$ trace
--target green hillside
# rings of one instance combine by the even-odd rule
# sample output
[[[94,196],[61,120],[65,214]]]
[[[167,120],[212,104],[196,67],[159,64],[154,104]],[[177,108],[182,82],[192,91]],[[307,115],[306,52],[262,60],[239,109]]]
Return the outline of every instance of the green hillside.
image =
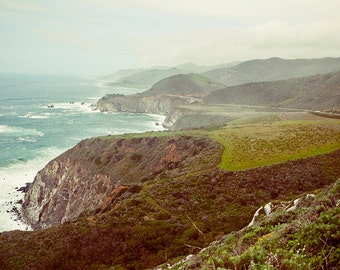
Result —
[[[163,79],[156,83],[148,90],[140,94],[146,96],[164,94],[173,95],[192,96],[196,96],[198,97],[206,95],[206,94],[222,88],[225,86],[220,83],[215,82],[201,75],[192,73],[190,74],[180,74],[168,77]]]
[[[266,82],[252,83],[236,86],[228,87],[214,92],[206,96],[204,100],[206,104],[237,104],[257,106],[264,106],[285,107],[303,109],[322,110],[336,107],[340,105],[340,72],[333,72],[335,73],[322,74],[309,77],[300,78],[271,82]]]
[[[262,210],[254,225],[239,231],[228,234],[205,249],[201,249],[198,254],[179,258],[159,267],[158,270],[169,269],[175,270],[186,269],[300,269],[340,269],[340,235],[339,231],[340,223],[339,218],[340,212],[338,204],[340,197],[340,178],[336,183],[318,191],[318,195],[310,194],[301,194],[297,199],[299,203],[295,211],[288,211],[284,207],[291,207],[292,202],[276,202],[269,204],[275,209],[268,215]]]
[[[243,230],[245,235],[236,233],[250,222],[256,210],[270,201],[278,202],[293,199],[303,193],[319,193],[322,188],[335,182],[340,177],[339,120],[312,116],[306,120],[305,115],[283,113],[281,118],[265,117],[255,119],[235,120],[232,125],[216,129],[179,132],[166,132],[109,136],[85,140],[53,162],[59,162],[61,171],[64,162],[70,175],[62,178],[70,182],[83,173],[85,190],[90,190],[95,204],[104,190],[104,183],[92,181],[102,175],[108,175],[102,179],[123,177],[121,184],[116,186],[100,207],[88,208],[77,218],[46,229],[29,232],[12,231],[0,233],[0,269],[148,269],[164,263],[172,263],[171,259],[197,253],[212,242],[217,240],[225,245],[208,253],[206,261],[197,262],[197,269],[205,269],[205,264],[223,268],[246,267],[254,263],[264,265],[275,253],[279,261],[274,266],[285,265],[287,270],[300,262],[312,267],[323,265],[333,266],[337,259],[336,232],[322,227],[326,223],[332,229],[338,220],[334,205],[336,197],[320,197],[317,201],[323,204],[312,214],[305,217],[306,223],[299,223],[295,217],[303,217],[306,209],[283,216],[282,222],[274,217],[267,226]],[[315,233],[321,237],[315,239],[316,249],[310,245],[303,251],[309,260],[294,255],[299,248],[298,241],[305,247],[314,238],[307,238]],[[61,200],[64,187],[52,191]],[[291,220],[296,222],[288,226],[283,225]],[[272,245],[264,246],[268,239]],[[282,237],[283,242],[277,242],[278,237]]]

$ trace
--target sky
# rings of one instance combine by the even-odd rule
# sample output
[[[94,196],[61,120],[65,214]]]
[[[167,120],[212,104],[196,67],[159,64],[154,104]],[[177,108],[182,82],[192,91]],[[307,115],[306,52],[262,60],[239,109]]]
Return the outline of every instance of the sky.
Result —
[[[334,0],[117,0],[0,0],[0,73],[21,73],[71,75],[108,75],[120,69],[147,67],[162,65],[172,66],[190,62],[200,65],[209,65],[254,59],[263,59],[273,57],[279,57],[288,59],[303,58],[340,57],[340,0]]]

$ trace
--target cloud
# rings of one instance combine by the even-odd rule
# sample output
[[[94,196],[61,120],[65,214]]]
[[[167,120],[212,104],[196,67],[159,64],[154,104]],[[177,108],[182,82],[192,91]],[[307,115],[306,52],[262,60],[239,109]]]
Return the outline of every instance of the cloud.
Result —
[[[232,0],[228,1],[222,0],[199,1],[195,0],[174,0],[170,1],[152,0],[73,0],[79,4],[86,3],[94,7],[114,10],[119,9],[131,10],[134,9],[142,12],[146,11],[153,12],[169,13],[187,15],[193,15],[205,17],[213,17],[217,16],[231,19],[242,20],[245,22],[250,22],[268,20],[275,18],[282,20],[289,20],[304,21],[312,19],[316,20],[331,19],[338,19],[339,0],[333,0],[322,1],[318,0],[279,0],[275,1],[269,0]]]
[[[75,70],[77,63],[83,63],[85,58],[94,62],[89,67],[97,70],[101,69],[103,58],[108,64],[111,60],[114,65],[124,67],[128,65],[150,66],[155,65],[174,65],[186,62],[194,62],[200,64],[213,64],[225,62],[277,56],[285,58],[302,58],[333,56],[340,56],[340,19],[338,12],[340,5],[339,0],[328,0],[324,1],[314,0],[255,0],[211,0],[207,1],[187,0],[174,0],[170,1],[152,0],[65,0],[54,1],[32,0],[0,0],[0,25],[1,37],[0,50],[8,52],[14,60],[21,51],[22,58],[33,59],[37,63],[47,57],[35,57],[43,52],[53,58],[55,63],[61,58],[72,56]],[[8,67],[9,61],[0,63],[4,71]],[[80,70],[85,65],[79,65]]]
[[[252,26],[240,27],[231,26],[224,29],[205,31],[198,31],[169,35],[136,35],[131,37],[136,54],[142,59],[144,64],[148,63],[155,65],[163,63],[170,64],[176,64],[186,62],[194,62],[202,64],[212,64],[237,60],[245,60],[253,58],[265,58],[274,56],[278,56],[286,58],[303,57],[307,58],[312,57],[340,56],[340,47],[336,44],[340,44],[340,36],[337,34],[340,30],[340,23],[335,24],[329,21],[324,21],[309,23],[293,24],[277,21],[270,21]]]
[[[42,11],[43,9],[42,7],[31,3],[28,4],[24,1],[18,1],[2,0],[0,3],[0,7],[1,9],[25,11]]]

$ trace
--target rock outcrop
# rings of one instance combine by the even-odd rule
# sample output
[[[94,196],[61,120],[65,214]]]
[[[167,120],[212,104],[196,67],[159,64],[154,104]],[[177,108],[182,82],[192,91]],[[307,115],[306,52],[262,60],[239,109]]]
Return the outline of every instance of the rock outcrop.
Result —
[[[113,95],[108,94],[102,98],[97,102],[96,109],[101,111],[116,112],[147,113],[160,114],[167,115],[171,113],[175,108],[182,105],[191,104],[198,101],[198,99],[190,97],[183,96],[167,95],[161,95],[149,96],[135,95],[127,96],[117,95],[113,94]]]
[[[77,145],[52,161],[39,172],[26,194],[23,209],[24,218],[35,228],[44,228],[76,218],[83,212],[96,210],[101,211],[113,203],[116,198],[124,193],[139,191],[138,185],[143,181],[156,178],[160,175],[167,177],[181,176],[191,170],[200,170],[211,166],[210,162],[217,164],[221,147],[218,143],[204,138],[185,136],[171,138],[165,137],[122,139],[110,137],[104,138],[88,139],[81,142]],[[197,162],[209,153],[214,157],[203,163]]]
[[[141,93],[127,96],[113,94],[104,96],[97,103],[96,108],[101,111],[117,111],[137,113],[151,113],[169,115],[176,107],[183,105],[196,103],[200,103],[203,96],[212,91],[223,88],[223,84],[216,83],[198,74],[181,74],[169,77],[162,80],[153,85],[150,89]]]

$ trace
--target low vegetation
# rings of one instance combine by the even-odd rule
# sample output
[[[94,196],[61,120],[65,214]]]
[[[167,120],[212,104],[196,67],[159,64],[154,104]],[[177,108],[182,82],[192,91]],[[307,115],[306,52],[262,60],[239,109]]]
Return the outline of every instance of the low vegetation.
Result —
[[[340,127],[336,121],[329,121],[321,119],[317,121],[303,120],[291,120],[281,121],[275,117],[262,117],[257,119],[252,119],[252,124],[232,124],[226,128],[220,129],[210,133],[212,137],[218,141],[223,145],[225,150],[220,167],[227,170],[235,171],[284,162],[321,154],[328,153],[340,148]],[[265,123],[261,122],[266,119]]]
[[[335,182],[340,176],[339,120],[315,117],[299,118],[279,114],[234,121],[224,128],[191,131],[136,134],[103,137],[91,140],[95,149],[102,149],[101,145],[112,145],[121,139],[124,145],[134,146],[139,151],[129,154],[127,161],[147,167],[144,159],[146,155],[139,146],[158,141],[166,145],[191,145],[189,151],[193,157],[188,164],[174,163],[137,181],[132,181],[134,174],[130,172],[130,179],[105,208],[85,210],[79,218],[46,229],[29,232],[7,232],[0,234],[0,269],[148,269],[164,263],[173,263],[171,259],[198,253],[196,261],[186,260],[175,265],[180,269],[240,269],[249,267],[255,269],[299,269],[337,267],[339,252],[337,231],[339,216],[337,205],[339,199],[339,183],[326,192],[321,192],[322,188]],[[283,213],[277,212],[267,219],[241,231],[250,221],[255,211],[261,206],[271,201],[293,200],[296,196],[307,192],[319,195],[315,201],[306,202],[295,212]],[[109,173],[113,165],[106,165],[104,157],[97,160],[89,148],[82,149],[78,144],[79,150],[89,152],[86,156],[93,155],[92,167],[99,167],[102,174]],[[205,153],[214,150],[212,154],[198,155],[196,149],[204,149]],[[206,143],[213,140],[218,141],[223,147],[216,143]],[[109,156],[108,147],[104,154]],[[209,244],[216,240],[216,245]]]
[[[156,269],[269,269],[340,269],[340,263],[340,212],[339,208],[340,200],[340,180],[320,191],[316,196],[306,195],[300,195],[300,203],[295,211],[287,211],[282,206],[267,216],[262,215],[254,225],[226,235],[219,241],[214,243],[196,255],[192,255],[186,258],[181,258],[168,263],[166,267],[161,266]]]

